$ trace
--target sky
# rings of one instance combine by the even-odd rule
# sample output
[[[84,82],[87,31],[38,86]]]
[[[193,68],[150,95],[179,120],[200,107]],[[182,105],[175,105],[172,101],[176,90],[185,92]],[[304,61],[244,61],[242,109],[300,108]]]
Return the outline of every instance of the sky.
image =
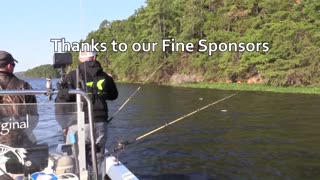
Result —
[[[98,29],[100,24],[104,20],[112,21],[115,20],[123,20],[134,14],[135,10],[145,5],[145,0],[50,0],[31,0],[25,1],[17,0],[3,1],[1,3],[0,19],[1,17],[0,30],[0,50],[5,50],[12,54],[14,58],[19,61],[15,68],[15,72],[25,71],[44,64],[53,64],[54,44],[50,39],[59,38],[64,38],[68,42],[76,42],[86,38],[88,33]]]

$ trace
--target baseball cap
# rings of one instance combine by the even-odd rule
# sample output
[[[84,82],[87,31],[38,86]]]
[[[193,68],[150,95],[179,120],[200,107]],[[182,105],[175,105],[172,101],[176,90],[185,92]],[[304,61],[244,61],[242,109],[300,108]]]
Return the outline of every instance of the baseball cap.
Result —
[[[17,63],[19,62],[15,59],[14,59],[12,55],[6,51],[0,50],[0,67],[2,67],[8,64],[13,62]]]
[[[83,50],[79,52],[79,57],[82,58],[88,58],[96,56],[96,51],[91,48],[91,46],[87,47],[89,48],[83,48]]]

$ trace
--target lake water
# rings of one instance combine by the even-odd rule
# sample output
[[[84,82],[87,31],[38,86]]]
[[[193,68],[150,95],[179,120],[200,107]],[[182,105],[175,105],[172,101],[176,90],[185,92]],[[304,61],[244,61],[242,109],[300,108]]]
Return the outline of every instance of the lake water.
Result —
[[[235,96],[197,113],[144,138],[128,146],[117,155],[124,164],[140,179],[287,179],[320,179],[320,95],[284,94],[265,92],[248,92],[242,91]],[[205,89],[182,88],[151,85],[143,85],[139,92],[131,100],[115,117],[109,129],[108,145],[111,149],[115,147],[119,141],[131,140],[208,104],[237,92]],[[140,85],[134,84],[118,84],[119,98],[109,103],[110,116],[116,111]],[[35,89],[45,88],[45,79],[27,79]],[[44,131],[51,127],[47,123],[46,126],[40,124],[38,130]],[[48,101],[46,96],[37,96],[39,103]],[[52,138],[57,139],[62,138],[61,134],[53,134]]]

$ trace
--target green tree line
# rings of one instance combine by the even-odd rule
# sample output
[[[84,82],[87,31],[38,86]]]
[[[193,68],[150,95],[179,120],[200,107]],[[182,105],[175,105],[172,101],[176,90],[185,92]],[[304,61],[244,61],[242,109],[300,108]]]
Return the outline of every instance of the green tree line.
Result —
[[[48,64],[44,64],[46,65],[41,65],[31,69],[28,69],[24,74],[25,77],[38,78],[44,77],[47,78],[60,78],[60,72],[56,69],[54,69],[52,65]]]
[[[89,33],[84,42],[90,42],[92,38],[97,42],[106,42],[108,51],[99,53],[98,59],[105,70],[113,75],[119,81],[141,81],[148,77],[161,63],[167,62],[151,80],[158,83],[170,82],[175,75],[197,76],[201,81],[210,82],[249,82],[251,78],[256,78],[256,82],[277,86],[313,86],[320,85],[320,1],[314,0],[289,0],[285,1],[273,0],[146,0],[147,5],[136,10],[134,14],[124,20],[117,20],[112,22],[104,20],[98,29]],[[216,51],[211,55],[197,51],[200,47],[196,44],[201,39],[218,43],[225,42],[248,43],[269,42],[269,52],[241,52],[237,51],[223,52]],[[196,50],[191,52],[184,51],[174,52],[168,50],[163,52],[160,45],[153,51],[146,52],[142,51],[134,52],[130,49],[130,45],[135,42],[143,43],[154,42],[161,44],[162,40],[174,38],[176,42],[193,43]],[[128,47],[127,52],[112,52],[110,44],[113,40],[126,43]],[[77,62],[78,55],[75,52],[73,68]]]

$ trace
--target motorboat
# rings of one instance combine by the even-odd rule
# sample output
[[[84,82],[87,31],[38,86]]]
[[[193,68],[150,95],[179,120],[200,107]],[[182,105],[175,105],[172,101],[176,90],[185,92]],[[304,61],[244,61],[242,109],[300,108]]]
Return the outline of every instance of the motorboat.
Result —
[[[49,101],[35,103],[19,104],[4,103],[0,104],[0,180],[12,179],[16,180],[21,179],[40,180],[98,180],[112,179],[134,180],[138,179],[128,168],[117,159],[107,147],[103,151],[102,156],[97,157],[97,150],[95,144],[94,124],[92,118],[92,104],[90,99],[83,90],[69,89],[68,93],[76,95],[86,100],[89,124],[85,124],[85,113],[81,102],[69,103],[57,103],[52,100],[52,96],[57,94],[59,90],[46,89],[42,90],[0,90],[0,97],[8,96],[27,95],[34,95],[45,96]],[[67,143],[60,124],[68,125],[72,124],[77,127],[77,132],[69,134],[70,141]],[[66,111],[57,114],[55,110],[57,106],[63,107]],[[86,144],[85,138],[90,138],[92,144]],[[85,132],[85,126],[88,126],[89,132]]]

